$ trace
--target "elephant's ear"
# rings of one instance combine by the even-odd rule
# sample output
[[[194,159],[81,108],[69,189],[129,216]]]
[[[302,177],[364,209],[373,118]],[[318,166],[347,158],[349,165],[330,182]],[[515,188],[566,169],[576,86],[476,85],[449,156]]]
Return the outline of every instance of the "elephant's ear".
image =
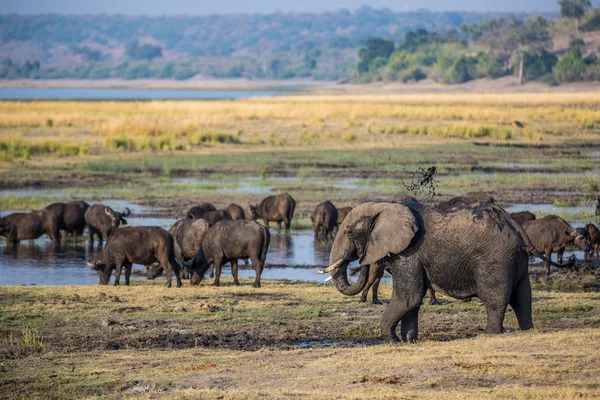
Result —
[[[399,254],[409,246],[419,228],[416,220],[413,214],[409,208],[400,204],[390,203],[381,203],[375,205],[376,213],[373,217],[372,226],[364,255],[360,261],[361,265],[373,264],[382,259],[391,255]]]

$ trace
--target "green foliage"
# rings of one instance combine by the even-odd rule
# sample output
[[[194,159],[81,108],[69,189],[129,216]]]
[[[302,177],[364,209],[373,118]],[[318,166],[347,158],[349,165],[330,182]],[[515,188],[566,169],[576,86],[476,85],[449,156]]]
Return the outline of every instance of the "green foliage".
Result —
[[[29,328],[23,329],[20,336],[16,336],[10,333],[4,338],[5,345],[9,348],[14,357],[21,357],[30,355],[35,353],[39,353],[45,351],[45,345],[43,340],[37,331],[34,331]]]
[[[560,7],[560,12],[562,17],[571,18],[576,18],[578,19],[584,16],[588,9],[592,7],[590,0],[557,0]]]
[[[580,43],[579,41],[572,41],[569,49],[558,61],[553,71],[555,77],[558,82],[574,82],[582,80],[586,70],[586,66],[581,55],[581,51],[579,47]]]
[[[359,61],[357,65],[357,71],[359,75],[371,71],[373,71],[384,65],[394,51],[394,42],[375,37],[367,40],[366,47],[363,47],[358,50]]]
[[[127,47],[127,56],[135,60],[147,60],[149,61],[155,58],[162,58],[162,48],[159,46],[154,46],[146,44],[140,46],[138,42],[136,40]]]
[[[581,30],[585,32],[597,31],[600,30],[600,8],[593,10],[587,14],[582,18],[581,25]]]
[[[548,74],[552,72],[553,68],[558,63],[558,58],[553,54],[544,49],[537,53],[532,54],[527,52],[524,53],[524,71],[523,75],[526,80],[534,80],[540,77]]]
[[[477,63],[477,59],[473,57],[462,56],[455,61],[455,62],[445,75],[444,80],[446,83],[455,84],[467,82],[477,77],[477,72],[476,67]]]

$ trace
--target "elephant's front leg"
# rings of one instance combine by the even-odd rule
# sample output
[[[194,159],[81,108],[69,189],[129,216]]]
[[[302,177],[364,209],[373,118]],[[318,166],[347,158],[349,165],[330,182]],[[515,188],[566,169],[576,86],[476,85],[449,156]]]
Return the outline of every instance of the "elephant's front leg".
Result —
[[[423,273],[417,265],[408,265],[397,261],[392,265],[393,288],[392,300],[386,309],[381,321],[381,334],[386,339],[395,341],[399,341],[396,331],[398,324],[402,321],[401,333],[403,341],[408,341],[415,342],[418,338],[418,314],[422,300],[425,294],[425,289]]]

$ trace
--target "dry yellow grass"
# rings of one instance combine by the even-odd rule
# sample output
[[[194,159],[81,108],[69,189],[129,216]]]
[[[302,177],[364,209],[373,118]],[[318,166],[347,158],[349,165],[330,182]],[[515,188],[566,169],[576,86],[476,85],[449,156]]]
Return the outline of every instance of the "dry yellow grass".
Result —
[[[397,136],[406,134],[437,137],[482,138],[495,140],[534,141],[596,136],[600,131],[600,102],[596,93],[463,94],[426,94],[346,96],[315,95],[222,101],[79,102],[3,102],[0,107],[0,139],[14,138],[22,140],[25,144],[53,138],[65,142],[89,145],[89,154],[118,151],[161,150],[190,150],[207,143],[197,138],[208,135],[222,135],[230,143],[241,143],[248,146],[339,146],[340,142],[350,146],[372,146],[377,143],[396,144]],[[115,146],[113,140],[126,137],[132,142],[131,146]],[[514,120],[525,125],[520,129]]]

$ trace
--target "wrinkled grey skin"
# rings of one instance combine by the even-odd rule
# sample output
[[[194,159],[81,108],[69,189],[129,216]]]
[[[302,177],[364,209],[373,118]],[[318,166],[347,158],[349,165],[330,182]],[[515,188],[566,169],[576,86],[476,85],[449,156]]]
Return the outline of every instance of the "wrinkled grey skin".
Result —
[[[588,232],[589,239],[590,243],[590,247],[589,256],[596,257],[600,256],[600,230],[593,224],[587,224],[585,228]]]
[[[243,208],[236,204],[232,203],[224,210],[227,211],[230,215],[232,220],[242,220],[246,219],[245,213]]]
[[[254,285],[257,288],[261,286],[260,278],[262,273],[270,241],[270,234],[267,228],[253,221],[242,220],[230,221],[223,220],[217,223],[206,232],[200,251],[196,254],[192,267],[194,273],[190,284],[199,284],[203,278],[210,265],[214,263],[215,275],[214,286],[219,286],[222,266],[230,261],[235,285],[239,285],[238,276],[238,260],[250,258],[256,273]]]
[[[555,215],[549,215],[543,218],[527,222],[522,225],[532,243],[539,252],[543,253],[549,261],[552,253],[556,252],[558,264],[562,264],[562,257],[567,245],[574,245],[585,252],[589,251],[589,240],[570,226],[565,220]],[[550,273],[550,264],[546,261],[546,270],[548,276]]]
[[[528,211],[521,211],[523,212],[518,212],[512,213],[510,214],[513,219],[522,226],[525,222],[536,220],[536,215]]]
[[[508,303],[512,306],[521,329],[532,329],[531,306],[531,290],[528,272],[528,251],[535,251],[522,229],[503,209],[491,204],[476,204],[470,207],[444,212],[419,203],[402,203],[366,203],[354,208],[344,221],[334,242],[330,257],[330,264],[339,263],[339,268],[332,275],[336,288],[345,295],[354,295],[364,289],[371,264],[390,264],[393,281],[393,295],[381,321],[381,334],[385,338],[397,341],[396,328],[400,323],[402,341],[416,341],[418,336],[418,315],[422,300],[429,287],[455,298],[464,299],[478,296],[485,305],[488,316],[486,332],[491,333],[501,333],[503,329],[503,320]],[[349,284],[347,276],[348,263],[358,259],[361,265],[360,276],[355,284]]]
[[[447,201],[438,203],[439,204],[435,207],[440,210],[449,210],[466,206],[476,203],[487,203],[494,204],[495,202],[494,198],[484,193],[478,193],[473,195],[465,196],[461,196],[455,197]]]
[[[118,212],[109,207],[100,204],[96,204],[88,208],[84,215],[85,222],[88,226],[89,236],[89,242],[92,246],[94,239],[94,233],[97,237],[100,244],[102,243],[104,239],[108,239],[113,232],[121,225],[126,225],[127,223],[125,217],[131,216],[131,212],[128,207],[124,212]]]
[[[89,204],[83,201],[74,201],[66,203],[53,203],[44,209],[52,211],[58,216],[59,228],[60,230],[64,230],[67,236],[79,236],[83,235],[83,232],[86,225],[85,218],[85,213],[90,208]]]
[[[194,267],[187,268],[184,264],[192,259],[192,263],[201,246],[205,236],[212,225],[203,219],[193,220],[186,219],[177,221],[170,229],[169,231],[175,240],[175,255],[180,265],[181,275],[182,279],[187,279],[191,277],[191,271]],[[158,262],[148,267],[147,275],[148,279],[154,279],[162,273],[162,267]],[[198,264],[195,268],[199,268]]]
[[[129,286],[132,266],[133,263],[145,265],[150,265],[156,262],[166,267],[167,287],[172,287],[172,274],[175,273],[178,288],[182,286],[178,262],[175,257],[175,245],[173,236],[164,229],[157,227],[128,227],[115,230],[108,240],[100,255],[88,261],[88,266],[97,271],[100,279],[100,285],[108,285],[112,271],[116,269],[115,287],[119,284],[122,268],[125,267],[125,284]]]
[[[14,213],[0,219],[0,236],[4,236],[8,245],[13,246],[17,245],[21,240],[36,239],[45,234],[49,236],[54,244],[60,243],[59,219],[55,212],[43,209],[45,210],[34,211],[27,213]]]
[[[313,225],[313,230],[316,240],[326,240],[333,237],[334,229],[337,226],[338,214],[336,207],[328,200],[317,205],[311,218]]]
[[[293,218],[296,202],[288,193],[283,193],[276,196],[270,196],[264,199],[258,205],[249,205],[249,210],[248,219],[253,221],[262,218],[267,228],[269,228],[269,222],[273,221],[277,223],[277,229],[280,230],[282,221],[285,225],[285,229],[288,230],[291,228],[291,223]]]

